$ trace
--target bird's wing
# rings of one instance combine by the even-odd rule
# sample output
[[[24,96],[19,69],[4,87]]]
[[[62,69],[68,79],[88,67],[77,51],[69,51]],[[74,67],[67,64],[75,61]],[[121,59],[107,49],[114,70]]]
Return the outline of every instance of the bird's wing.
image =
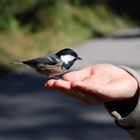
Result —
[[[44,56],[36,58],[35,58],[31,60],[29,60],[23,61],[24,64],[31,65],[35,65],[39,63],[41,63],[51,65],[53,65],[59,63],[55,61],[50,57],[52,56]]]

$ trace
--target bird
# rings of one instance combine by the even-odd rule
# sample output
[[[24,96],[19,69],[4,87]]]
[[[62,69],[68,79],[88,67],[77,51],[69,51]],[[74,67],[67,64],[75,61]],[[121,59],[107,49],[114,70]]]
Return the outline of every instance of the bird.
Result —
[[[39,73],[43,75],[45,75],[51,78],[54,77],[60,76],[61,75],[65,73],[69,70],[76,60],[82,60],[82,58],[78,56],[78,55],[74,50],[69,48],[64,48],[66,49],[63,49],[53,54],[42,56],[28,60],[17,62],[19,61],[13,62],[11,63],[14,64],[22,64],[27,65],[34,69]]]

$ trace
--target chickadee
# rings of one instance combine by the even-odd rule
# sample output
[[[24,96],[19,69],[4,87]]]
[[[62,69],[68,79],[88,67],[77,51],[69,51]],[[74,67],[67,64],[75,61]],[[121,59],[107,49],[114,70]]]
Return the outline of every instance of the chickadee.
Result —
[[[81,60],[81,59],[75,51],[71,49],[67,48],[66,48],[62,50],[61,50],[58,52],[57,53],[45,56],[43,56],[29,60],[27,60],[20,62],[13,62],[13,64],[24,64],[29,66],[33,68],[39,73],[45,75],[47,75],[49,77],[55,77],[59,75],[63,74],[69,70],[72,65],[73,65],[76,60]]]

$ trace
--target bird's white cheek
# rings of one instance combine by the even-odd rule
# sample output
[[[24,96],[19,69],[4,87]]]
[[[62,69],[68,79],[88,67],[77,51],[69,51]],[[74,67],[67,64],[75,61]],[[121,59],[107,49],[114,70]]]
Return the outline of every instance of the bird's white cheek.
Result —
[[[67,64],[71,61],[75,59],[75,57],[70,55],[63,55],[62,54],[61,59],[65,64]]]

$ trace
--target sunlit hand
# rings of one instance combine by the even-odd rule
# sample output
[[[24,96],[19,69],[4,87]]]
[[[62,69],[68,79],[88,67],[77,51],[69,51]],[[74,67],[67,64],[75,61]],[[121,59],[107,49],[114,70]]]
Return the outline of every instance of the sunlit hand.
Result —
[[[99,65],[92,66],[81,70],[68,73],[63,75],[62,79],[60,80],[50,80],[45,83],[45,87],[48,88],[58,89],[58,90],[62,91],[68,95],[78,99],[84,102],[89,104],[102,103],[109,101],[116,100],[120,100],[132,98],[135,94],[137,90],[138,86],[137,81],[128,73],[124,70],[120,68],[113,65],[107,64],[97,64]]]

